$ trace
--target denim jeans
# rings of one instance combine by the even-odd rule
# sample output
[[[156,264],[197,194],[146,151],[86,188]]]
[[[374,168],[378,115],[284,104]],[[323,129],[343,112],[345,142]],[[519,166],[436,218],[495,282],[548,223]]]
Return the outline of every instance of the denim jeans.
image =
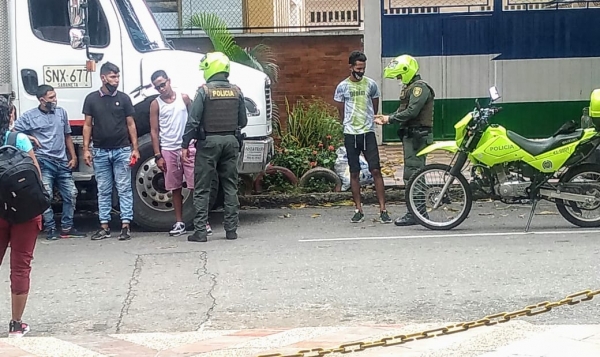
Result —
[[[110,214],[112,209],[112,195],[113,187],[115,185],[119,199],[120,211],[120,216],[122,223],[130,223],[133,218],[133,194],[131,180],[131,167],[129,166],[131,154],[131,147],[124,147],[126,148],[110,149],[93,148],[93,160],[94,172],[97,183],[99,214],[100,224],[108,224],[111,218]]]
[[[51,197],[53,197],[53,191],[55,186],[57,187],[62,199],[63,204],[62,208],[61,229],[67,230],[73,227],[73,219],[76,202],[76,198],[78,193],[73,180],[72,171],[67,165],[67,162],[57,161],[38,156],[38,160],[42,175],[42,180]],[[43,222],[45,230],[56,229],[54,217],[54,212],[50,206],[43,214]]]

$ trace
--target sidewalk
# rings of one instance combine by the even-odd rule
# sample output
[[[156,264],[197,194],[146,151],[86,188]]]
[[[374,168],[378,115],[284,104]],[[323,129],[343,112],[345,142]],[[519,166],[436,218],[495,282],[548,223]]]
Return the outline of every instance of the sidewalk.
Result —
[[[391,186],[404,186],[403,177],[403,170],[404,166],[403,159],[403,148],[401,144],[387,144],[379,146],[380,157],[382,168],[382,172],[384,179],[384,185],[388,187]],[[453,154],[443,151],[438,150],[429,154],[427,157],[427,164],[438,163],[449,164],[453,158]],[[469,178],[468,165],[467,170],[463,169],[463,173],[468,180]]]
[[[247,357],[268,354],[292,354],[304,349],[323,348],[333,348],[345,343],[360,341],[371,341],[400,334],[406,334],[444,326],[449,323],[435,324],[393,325],[365,325],[353,327],[328,327],[281,329],[231,330],[226,331],[206,330],[202,332],[129,334],[109,335],[77,335],[58,337],[25,337],[21,339],[0,339],[0,356],[7,357],[160,357]],[[406,357],[447,357],[451,356],[472,357],[565,357],[569,356],[592,357],[600,355],[600,325],[533,325],[521,319],[490,327],[481,327],[455,334],[411,342],[400,346],[370,348],[364,351],[348,354],[344,356],[369,357],[397,356]],[[327,356],[343,356],[340,354],[330,354]],[[316,352],[308,355],[315,356]]]

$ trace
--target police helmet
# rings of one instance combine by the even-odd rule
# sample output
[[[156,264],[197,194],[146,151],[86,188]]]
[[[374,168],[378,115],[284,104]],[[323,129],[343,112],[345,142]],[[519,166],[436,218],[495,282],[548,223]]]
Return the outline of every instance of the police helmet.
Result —
[[[589,108],[589,116],[593,118],[600,118],[600,89],[596,89],[592,92],[591,96]]]
[[[207,80],[213,76],[218,73],[225,73],[229,74],[230,70],[230,60],[226,55],[221,52],[210,52],[205,55],[200,62],[199,69],[203,71],[204,79]]]
[[[384,70],[384,78],[392,79],[396,79],[399,75],[403,76],[401,78],[402,83],[406,85],[410,82],[418,71],[419,67],[418,63],[415,58],[409,55],[405,54],[397,57],[392,60]]]

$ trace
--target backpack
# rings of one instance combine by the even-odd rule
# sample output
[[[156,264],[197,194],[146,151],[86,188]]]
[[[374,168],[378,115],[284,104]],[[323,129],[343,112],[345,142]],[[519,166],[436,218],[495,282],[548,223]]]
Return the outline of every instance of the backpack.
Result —
[[[0,217],[11,224],[17,224],[26,222],[40,215],[50,207],[51,197],[45,188],[32,158],[26,153],[16,147],[17,132],[10,132],[5,146],[0,146]]]

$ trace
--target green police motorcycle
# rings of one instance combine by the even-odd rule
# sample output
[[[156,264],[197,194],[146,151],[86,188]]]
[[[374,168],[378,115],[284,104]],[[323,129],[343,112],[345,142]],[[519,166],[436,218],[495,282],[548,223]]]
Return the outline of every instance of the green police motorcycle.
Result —
[[[582,128],[577,128],[574,122],[568,122],[551,137],[540,140],[530,140],[489,121],[503,108],[493,105],[500,97],[496,88],[491,86],[489,104],[482,107],[476,99],[476,107],[455,124],[455,140],[436,142],[419,152],[419,157],[438,150],[450,152],[454,155],[449,165],[437,163],[429,164],[411,176],[405,190],[407,208],[419,224],[432,230],[449,230],[458,226],[467,218],[471,210],[474,197],[498,200],[507,204],[518,204],[531,203],[531,209],[525,230],[528,231],[538,202],[544,200],[555,203],[559,213],[569,222],[579,227],[600,227],[600,164],[589,160],[600,144],[600,135],[592,121],[588,118]],[[589,109],[591,117],[600,117],[600,89],[593,91]],[[470,163],[470,181],[466,179],[462,172]]]

